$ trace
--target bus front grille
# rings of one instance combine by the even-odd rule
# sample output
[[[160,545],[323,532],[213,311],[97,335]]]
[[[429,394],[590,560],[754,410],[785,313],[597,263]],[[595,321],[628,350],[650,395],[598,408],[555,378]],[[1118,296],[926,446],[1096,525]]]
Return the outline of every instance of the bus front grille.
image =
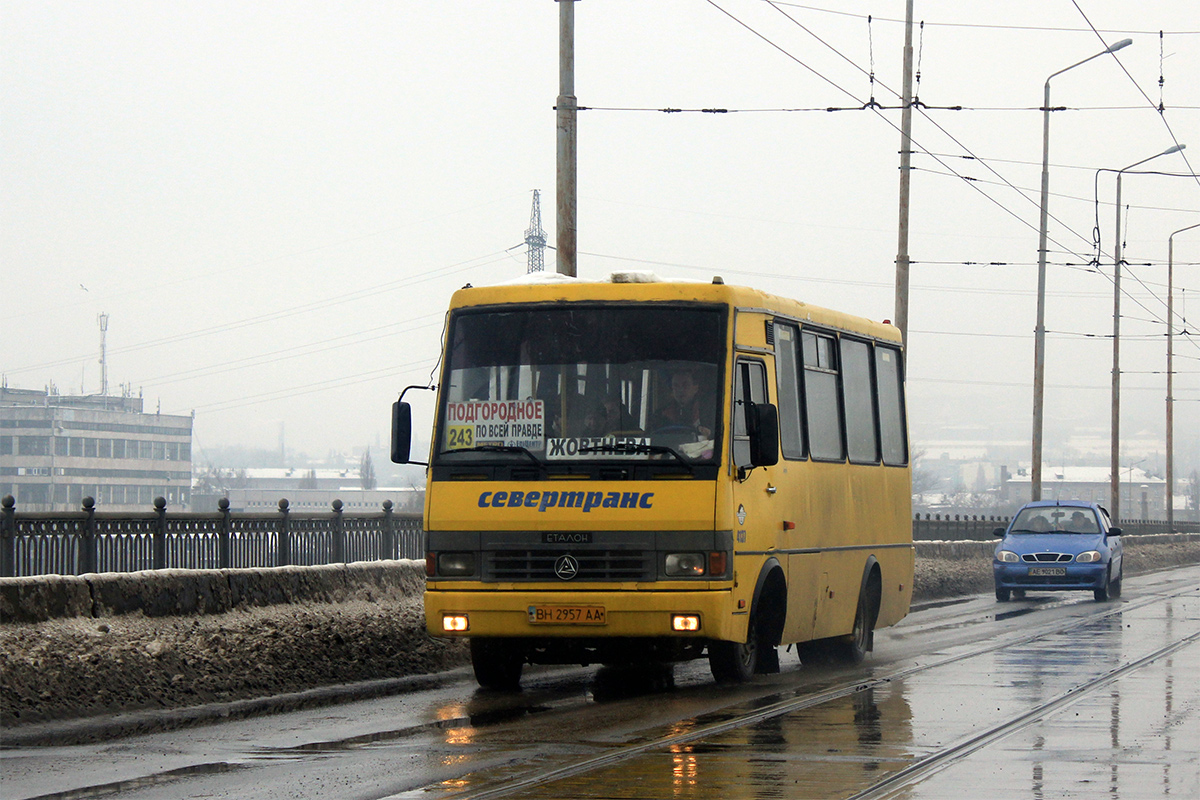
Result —
[[[486,581],[653,581],[657,575],[653,551],[633,550],[599,550],[572,551],[569,555],[574,560],[578,570],[567,580],[560,575],[572,573],[560,569],[560,559],[569,554],[560,551],[532,550],[489,551],[484,553],[482,579]]]

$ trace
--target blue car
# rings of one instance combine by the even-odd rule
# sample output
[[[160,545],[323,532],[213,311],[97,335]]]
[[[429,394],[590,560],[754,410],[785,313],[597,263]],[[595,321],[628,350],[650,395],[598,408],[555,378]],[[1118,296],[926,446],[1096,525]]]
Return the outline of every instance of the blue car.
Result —
[[[1111,525],[1107,511],[1095,503],[1059,500],[1034,502],[1025,505],[1016,513],[1007,529],[997,528],[994,535],[1003,537],[995,549],[993,564],[996,601],[1005,602],[1012,597],[1023,598],[1027,591],[1091,590],[1097,602],[1120,597],[1123,574],[1121,530]]]

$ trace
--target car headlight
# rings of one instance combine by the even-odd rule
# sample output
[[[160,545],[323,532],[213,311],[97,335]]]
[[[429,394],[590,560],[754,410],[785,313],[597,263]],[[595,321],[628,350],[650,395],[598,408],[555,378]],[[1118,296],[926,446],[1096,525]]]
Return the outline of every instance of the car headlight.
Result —
[[[1100,561],[1102,558],[1101,552],[1094,551],[1087,551],[1076,555],[1075,560],[1078,563],[1091,563]]]
[[[665,559],[665,575],[672,577],[695,576],[705,575],[705,553],[673,553],[667,555]]]
[[[446,577],[458,577],[474,575],[476,562],[475,554],[470,552],[437,553],[437,571],[439,576]]]
[[[1020,561],[1019,557],[1016,553],[1009,551],[1003,550],[996,553],[996,560],[1007,563],[1015,563]]]

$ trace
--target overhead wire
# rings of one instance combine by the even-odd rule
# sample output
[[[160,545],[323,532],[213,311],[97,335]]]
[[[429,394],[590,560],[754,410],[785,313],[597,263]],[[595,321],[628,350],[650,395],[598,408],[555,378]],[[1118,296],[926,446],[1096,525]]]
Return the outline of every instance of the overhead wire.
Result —
[[[1137,81],[1130,73],[1115,52],[1111,54],[1124,73],[1137,90],[1145,99],[1151,108],[1159,112],[1159,117],[1172,141],[1176,146],[1180,146],[1180,142],[1170,124],[1167,120],[1164,108],[1160,105],[1156,106],[1153,101]],[[1079,5],[1078,0],[1070,0],[1081,16],[1100,41],[1104,41],[1103,37],[1091,22],[1086,13]],[[1181,147],[1180,155],[1200,187],[1200,176],[1192,166],[1188,157]],[[1161,60],[1160,62],[1160,79],[1161,77]]]
[[[780,7],[781,3],[776,0],[763,0],[770,6],[818,41],[852,66],[862,72],[863,68],[847,56],[834,47],[812,31],[806,26],[784,11]],[[914,101],[914,108],[920,112],[925,119],[946,136],[965,152],[969,154],[974,155],[972,151],[947,130],[934,120],[927,114],[921,111],[921,106]],[[1005,185],[1017,192],[1018,195],[1032,203],[1034,201],[1021,190],[1015,186],[1006,178],[993,168],[985,161],[980,162],[1001,181]],[[1013,216],[1032,229],[1033,225],[1001,204],[986,193],[982,193],[987,197]],[[1131,301],[1135,303],[1149,314],[1154,315],[1154,312],[1147,307],[1138,299],[1123,289],[1122,293],[1130,297]],[[1086,242],[1088,240],[1070,226],[1064,224],[1063,222],[1052,215],[1049,215],[1059,224]],[[1064,247],[1066,251],[1082,258],[1082,255],[1075,252],[1056,241],[1054,243],[1060,247]],[[898,94],[880,81],[880,86],[882,86],[893,94]],[[1173,140],[1178,144],[1178,142],[1168,125],[1168,130],[1171,134]],[[963,178],[973,185],[976,181],[970,178]],[[1120,68],[1128,74],[1128,72],[1122,63]],[[1115,279],[1105,275],[1109,280],[1115,284]],[[1161,298],[1159,298],[1151,291],[1151,295],[1162,302]],[[1088,20],[1088,25],[1094,32],[1094,28]],[[950,168],[944,162],[938,161],[945,167]],[[1076,0],[1072,0],[1073,3],[1078,7]],[[873,73],[872,74],[872,86],[874,84]],[[872,19],[868,15],[868,23]],[[951,169],[951,172],[957,173],[956,170]],[[1191,165],[1188,163],[1189,170],[1191,170]],[[1200,181],[1200,175],[1196,178]],[[1143,285],[1149,292],[1149,288]],[[1116,58],[1115,52],[1112,56]],[[1090,245],[1095,242],[1089,242]],[[1165,324],[1166,320],[1162,320]],[[1097,31],[1097,36],[1100,36]],[[889,124],[892,124],[889,119]],[[1139,85],[1139,92],[1141,90]],[[1120,63],[1119,59],[1116,60]],[[1141,93],[1145,96],[1144,92]],[[1086,15],[1084,17],[1086,21]],[[1104,274],[1102,271],[1100,274]],[[1130,76],[1132,81],[1132,76]]]
[[[1095,29],[1073,28],[1057,26],[1045,26],[975,23],[939,22],[928,22],[931,27],[942,27],[1051,32],[1086,33]],[[780,0],[762,0],[764,2],[826,14],[866,19],[868,15]],[[1165,32],[1157,30],[1108,29],[1101,32],[1112,34],[1142,34],[1157,35]],[[1164,35],[1175,36],[1185,36],[1200,35],[1200,30],[1194,31],[1166,31]],[[900,24],[907,24],[905,19],[874,16],[877,21]]]
[[[781,8],[776,0],[762,0],[784,17],[811,36],[836,55],[857,70],[863,73],[863,68],[839,50]],[[938,130],[966,153],[974,155],[970,149],[947,130],[922,111],[920,106],[914,101],[914,108],[929,122]],[[968,185],[980,192],[983,196],[1032,230],[1037,230],[1036,226],[1026,220],[1014,211],[1005,206],[990,195],[973,185],[972,181],[968,180]],[[1007,179],[983,160],[979,161],[1001,181],[1017,192],[1022,199],[1032,201],[1013,185]],[[1066,224],[1052,215],[1049,215],[1064,228],[1090,244],[1090,241]],[[896,97],[902,97],[899,93],[880,81],[880,85]],[[958,173],[953,168],[935,157],[936,161],[951,172]],[[898,127],[890,120],[880,115],[882,119],[898,131]],[[1064,245],[1049,237],[1053,243],[1068,250]],[[772,42],[762,37],[782,52],[787,53]],[[751,29],[738,19],[737,21],[749,29]],[[838,86],[842,92],[850,93]],[[910,135],[910,141],[916,142]],[[921,148],[927,152],[929,152],[928,148]],[[708,0],[708,2],[715,4],[712,0]],[[812,69],[805,64],[806,68]]]

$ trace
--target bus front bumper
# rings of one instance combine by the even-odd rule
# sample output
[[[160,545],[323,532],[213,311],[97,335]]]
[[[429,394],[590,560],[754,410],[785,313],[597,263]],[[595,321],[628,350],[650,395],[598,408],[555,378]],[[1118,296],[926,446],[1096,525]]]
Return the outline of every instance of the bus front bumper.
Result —
[[[602,591],[446,591],[433,590],[425,592],[425,609],[427,629],[431,635],[442,637],[568,637],[591,638],[624,637],[682,637],[745,641],[748,613],[732,611],[731,591],[726,590],[690,591],[638,591],[624,592]]]

